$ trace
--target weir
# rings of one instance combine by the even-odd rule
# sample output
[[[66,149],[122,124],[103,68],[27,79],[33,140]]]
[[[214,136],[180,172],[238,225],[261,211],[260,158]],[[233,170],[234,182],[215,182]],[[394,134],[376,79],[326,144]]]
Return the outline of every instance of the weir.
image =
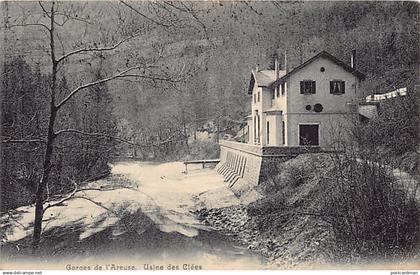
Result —
[[[241,143],[237,142],[223,140],[219,142],[220,148],[220,161],[216,167],[217,172],[224,176],[225,181],[229,183],[229,186],[238,197],[245,192],[257,186],[267,178],[273,170],[273,165],[277,163],[286,161],[300,154],[307,153],[320,153],[322,149],[318,146],[265,146]]]

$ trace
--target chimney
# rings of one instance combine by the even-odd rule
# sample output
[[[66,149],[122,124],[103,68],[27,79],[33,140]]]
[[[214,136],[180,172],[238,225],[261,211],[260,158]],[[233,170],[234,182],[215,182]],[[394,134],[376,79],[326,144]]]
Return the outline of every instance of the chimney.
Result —
[[[288,73],[288,69],[287,65],[288,67],[287,60],[287,51],[284,51],[284,55],[283,58],[284,56],[283,70],[287,73]]]
[[[274,66],[276,81],[279,77],[279,73],[280,67],[278,57],[276,54],[274,62]]]
[[[259,64],[257,64],[256,67],[256,72],[260,71],[259,70]]]
[[[356,50],[352,50],[351,55],[351,68],[356,69],[356,63],[355,65],[356,59]]]

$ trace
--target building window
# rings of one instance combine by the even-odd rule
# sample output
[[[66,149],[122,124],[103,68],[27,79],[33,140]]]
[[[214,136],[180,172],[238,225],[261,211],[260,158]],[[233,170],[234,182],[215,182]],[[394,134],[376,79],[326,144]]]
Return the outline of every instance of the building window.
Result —
[[[300,82],[300,93],[303,94],[315,94],[316,92],[316,82],[311,80],[305,80]]]
[[[254,128],[253,126],[254,132],[253,130],[254,134],[253,132],[254,136],[254,143],[257,143],[257,131],[256,126],[257,116],[254,116]]]
[[[281,95],[285,95],[286,89],[286,84],[287,83],[283,82],[280,87],[281,87]]]
[[[255,111],[254,122],[254,142],[255,144],[259,144],[260,142],[260,117],[258,111],[258,110]]]
[[[345,92],[345,82],[341,80],[332,80],[334,81],[330,81],[330,93],[333,94],[344,94]]]
[[[272,99],[275,99],[275,90],[272,90]]]
[[[256,93],[254,93],[253,96],[254,103],[256,103]]]
[[[282,121],[282,143],[284,146],[285,142],[285,123],[286,122]]]
[[[280,86],[277,86],[276,89],[276,94],[278,98],[280,95]]]
[[[257,102],[260,102],[260,92],[258,90],[257,98]]]
[[[267,144],[271,143],[270,142],[269,139],[270,135],[270,131],[269,122],[267,121],[266,131],[267,133],[266,132],[267,138]]]
[[[260,141],[261,129],[261,124],[260,117],[258,114],[257,119],[257,142],[259,145]]]
[[[318,146],[319,144],[319,125],[315,125],[309,124],[308,125],[304,124],[300,124],[299,127],[299,145],[304,146],[314,146],[314,145]]]
[[[323,108],[322,104],[318,103],[317,102],[314,106],[314,111],[320,113],[318,112],[322,112]]]

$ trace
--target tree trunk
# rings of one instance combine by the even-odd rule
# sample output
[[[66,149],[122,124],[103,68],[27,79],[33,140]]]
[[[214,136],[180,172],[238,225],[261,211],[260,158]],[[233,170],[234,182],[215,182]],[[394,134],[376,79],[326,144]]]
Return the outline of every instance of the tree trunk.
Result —
[[[220,133],[220,123],[219,116],[216,120],[216,132],[215,139],[216,143],[219,143]]]
[[[187,126],[185,120],[185,112],[186,111],[182,110],[182,123],[184,138],[187,151],[188,154],[190,154],[190,150],[188,140],[188,135]]]
[[[43,169],[43,173],[41,179],[38,184],[36,192],[35,215],[34,221],[33,244],[33,251],[35,252],[39,247],[40,240],[42,231],[42,223],[44,208],[43,210],[44,191],[46,186],[49,179],[51,168],[52,168],[51,161],[53,154],[53,149],[55,136],[54,129],[54,125],[57,111],[55,106],[51,103],[51,111],[49,121],[47,141],[46,149],[44,159]]]
[[[32,248],[34,254],[38,250],[42,231],[42,222],[44,211],[43,207],[44,197],[44,191],[49,179],[50,173],[52,166],[51,160],[52,160],[55,136],[54,126],[58,109],[55,105],[56,84],[57,74],[57,62],[55,58],[54,31],[55,2],[53,1],[51,5],[50,23],[51,22],[49,33],[50,37],[50,44],[52,68],[51,96],[50,105],[50,114],[48,128],[47,140],[43,166],[43,173],[36,190],[35,207],[34,227]]]

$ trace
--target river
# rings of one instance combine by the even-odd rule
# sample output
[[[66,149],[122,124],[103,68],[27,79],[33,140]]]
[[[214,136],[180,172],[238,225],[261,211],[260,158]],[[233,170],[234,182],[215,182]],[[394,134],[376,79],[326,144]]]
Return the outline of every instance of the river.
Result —
[[[200,165],[189,167],[188,174],[184,173],[184,164],[179,162],[161,163],[126,161],[112,164],[111,178],[92,183],[87,187],[102,187],[108,185],[110,180],[121,178],[127,179],[135,188],[122,188],[84,191],[82,198],[75,198],[66,202],[64,207],[54,207],[47,210],[44,223],[44,236],[41,246],[41,252],[34,258],[28,254],[30,236],[32,232],[30,224],[33,218],[33,207],[28,206],[18,208],[12,218],[2,216],[2,228],[5,233],[2,242],[3,254],[2,266],[13,265],[18,262],[26,267],[42,262],[46,267],[62,269],[84,267],[93,268],[97,264],[104,268],[112,265],[133,266],[138,269],[170,268],[179,269],[248,269],[263,268],[264,259],[234,242],[232,238],[202,224],[195,215],[195,211],[203,207],[210,208],[234,205],[239,203],[220,175],[210,168],[202,169]]]

